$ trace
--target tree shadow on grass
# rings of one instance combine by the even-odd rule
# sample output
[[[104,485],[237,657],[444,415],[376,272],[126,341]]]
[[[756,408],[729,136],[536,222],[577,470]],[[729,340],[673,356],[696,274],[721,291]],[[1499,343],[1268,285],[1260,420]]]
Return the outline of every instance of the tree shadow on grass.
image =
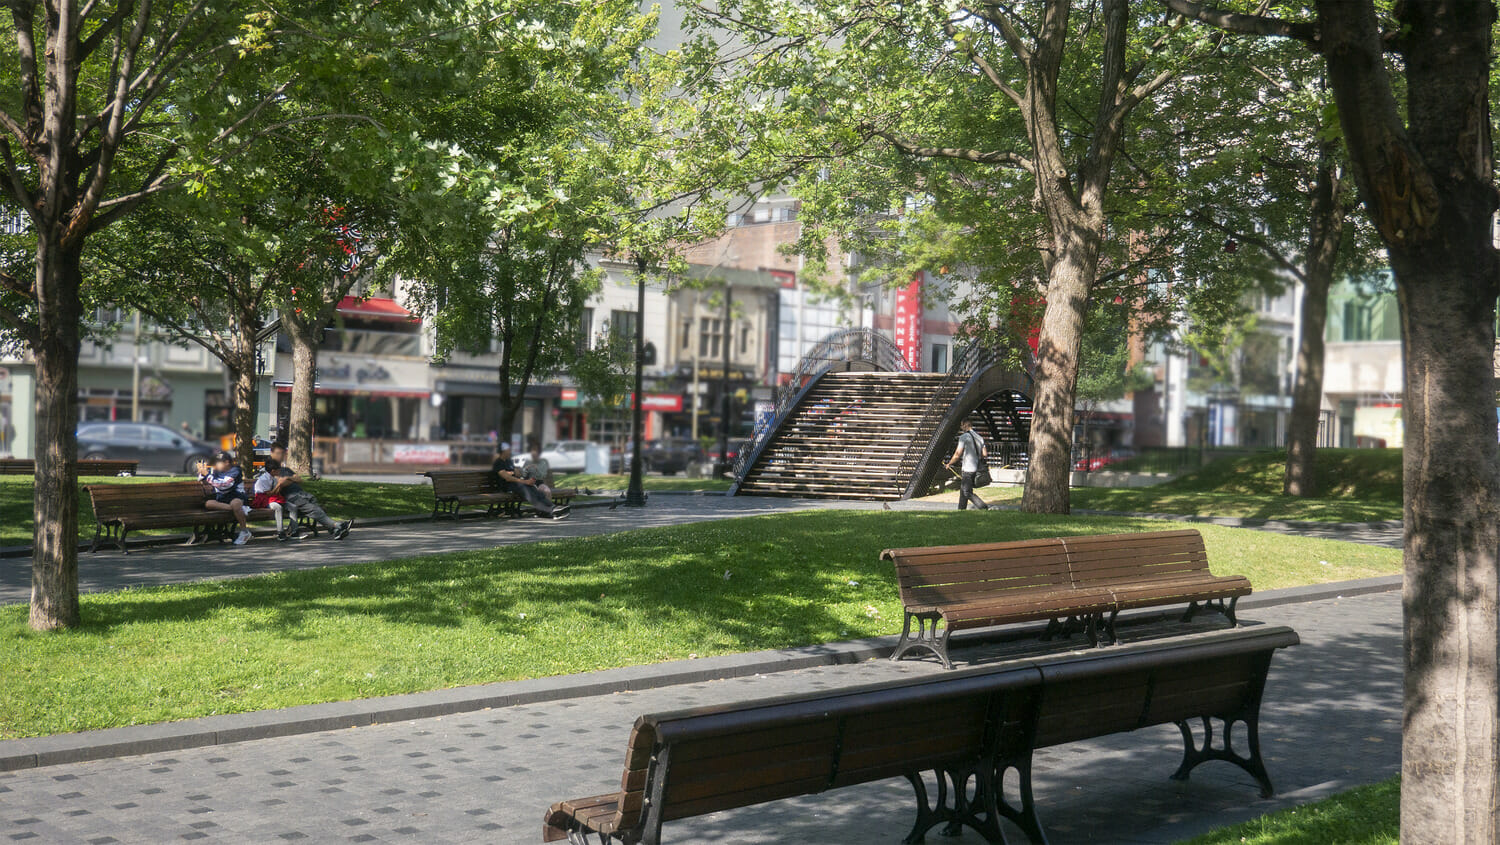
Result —
[[[626,621],[652,629],[680,629],[723,649],[754,649],[806,644],[831,638],[887,632],[899,623],[899,611],[870,620],[865,609],[895,603],[896,593],[891,565],[878,559],[883,548],[1016,539],[1148,527],[1132,520],[1074,520],[1023,515],[822,511],[750,518],[433,556],[87,597],[86,630],[103,631],[134,624],[203,621],[237,610],[257,620],[245,624],[291,638],[315,638],[303,630],[312,616],[365,617],[377,623],[451,628],[477,622],[487,634],[520,635],[553,616],[573,621],[584,631],[624,627]]]

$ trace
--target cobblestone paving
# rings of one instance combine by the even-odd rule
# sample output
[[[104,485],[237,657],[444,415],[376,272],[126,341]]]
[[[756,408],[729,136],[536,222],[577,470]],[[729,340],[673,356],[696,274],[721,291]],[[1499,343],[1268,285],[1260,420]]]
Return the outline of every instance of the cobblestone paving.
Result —
[[[629,726],[640,713],[841,686],[940,671],[931,661],[878,661],[622,694],[163,754],[0,774],[0,842],[121,843],[192,842],[538,842],[542,812],[553,801],[617,789]],[[1252,614],[1256,621],[1294,626],[1304,643],[1277,656],[1263,709],[1262,734],[1270,771],[1283,795],[1333,781],[1361,783],[1390,777],[1400,768],[1400,595],[1385,593],[1262,609]],[[1054,845],[1088,842],[1159,842],[1163,826],[1206,827],[1266,812],[1280,804],[1260,801],[1252,780],[1231,765],[1205,763],[1185,785],[1167,780],[1181,753],[1176,728],[1164,727],[1046,750],[1037,756],[1036,779],[1041,815]],[[667,843],[896,843],[913,821],[910,786],[900,779],[667,824]],[[1011,643],[964,650],[957,656],[969,661],[1003,659],[1021,645]],[[971,831],[954,842],[979,842]],[[1146,624],[1136,636],[1162,632]]]

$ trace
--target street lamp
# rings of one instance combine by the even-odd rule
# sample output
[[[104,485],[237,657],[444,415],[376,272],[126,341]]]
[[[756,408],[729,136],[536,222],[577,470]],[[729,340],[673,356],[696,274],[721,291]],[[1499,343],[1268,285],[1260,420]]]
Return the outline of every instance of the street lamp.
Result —
[[[642,411],[643,371],[645,355],[644,344],[644,319],[645,289],[648,260],[644,253],[637,252],[635,257],[637,273],[638,303],[635,331],[635,351],[634,388],[632,396],[632,445],[630,478],[627,491],[622,503],[631,507],[643,507],[646,503],[646,495],[643,488],[643,415]]]

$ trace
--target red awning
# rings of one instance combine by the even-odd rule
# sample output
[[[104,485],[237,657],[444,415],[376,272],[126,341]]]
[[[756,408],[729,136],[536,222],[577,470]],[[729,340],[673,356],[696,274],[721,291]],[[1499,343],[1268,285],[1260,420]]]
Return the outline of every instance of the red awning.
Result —
[[[386,298],[373,298],[362,300],[347,295],[340,302],[337,310],[339,314],[364,318],[406,321],[412,321],[416,319],[412,314],[393,300]]]

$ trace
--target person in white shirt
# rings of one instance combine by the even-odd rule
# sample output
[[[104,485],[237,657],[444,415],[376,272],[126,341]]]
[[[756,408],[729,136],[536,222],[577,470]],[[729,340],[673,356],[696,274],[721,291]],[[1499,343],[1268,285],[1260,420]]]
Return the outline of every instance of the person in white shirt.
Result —
[[[962,460],[960,479],[960,495],[958,506],[959,510],[966,510],[971,499],[979,509],[988,510],[989,506],[974,493],[974,479],[987,455],[987,449],[982,438],[974,429],[970,420],[964,420],[960,425],[961,431],[955,451],[945,465],[950,471],[956,462]]]

